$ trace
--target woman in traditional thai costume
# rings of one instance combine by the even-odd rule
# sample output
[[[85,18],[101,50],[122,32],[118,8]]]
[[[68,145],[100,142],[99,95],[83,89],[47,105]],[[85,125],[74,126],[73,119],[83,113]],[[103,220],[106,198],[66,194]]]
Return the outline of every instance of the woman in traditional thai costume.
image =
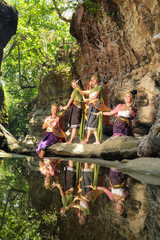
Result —
[[[43,158],[43,162],[41,161],[39,161],[39,169],[41,173],[41,174],[45,175],[44,185],[47,187],[51,185],[51,179],[54,175],[56,180],[58,183],[59,181],[59,174],[60,162],[63,160],[57,160],[53,161],[53,159],[49,158]]]
[[[102,119],[101,117],[101,121],[98,122],[98,118],[93,114],[91,113],[97,113],[100,111],[101,111],[103,100],[103,95],[102,88],[99,84],[98,77],[95,75],[94,74],[91,78],[91,82],[93,87],[92,89],[85,91],[80,90],[82,89],[77,88],[80,92],[81,94],[85,95],[89,95],[89,98],[84,100],[87,102],[89,102],[89,109],[87,117],[87,122],[85,127],[88,131],[87,134],[87,138],[81,143],[89,143],[90,136],[91,136],[93,130],[93,132],[95,137],[95,141],[96,140],[94,144],[99,144],[101,139],[102,132],[101,130],[101,134],[98,128],[98,126],[102,129],[102,124],[103,124]],[[98,133],[99,131],[99,135]]]
[[[82,105],[81,103],[83,99],[81,93],[76,89],[77,83],[76,81],[72,81],[71,85],[73,89],[74,89],[68,102],[66,106],[65,107],[61,107],[61,109],[65,110],[70,107],[69,119],[68,124],[68,128],[69,126],[72,130],[70,140],[69,139],[68,143],[72,143],[74,138],[75,138],[77,131],[77,130],[80,126],[82,114]]]
[[[64,182],[63,187],[58,183],[53,182],[52,187],[57,187],[59,189],[63,206],[60,210],[60,214],[63,216],[66,216],[66,211],[70,209],[74,204],[74,201],[73,203],[76,187],[76,170],[74,166],[74,162],[71,160],[69,160],[69,162],[68,166],[64,167]]]
[[[81,173],[80,184],[81,186],[79,190],[78,188],[78,193],[76,197],[74,199],[75,204],[71,206],[73,207],[71,208],[75,208],[79,221],[79,222],[81,225],[85,224],[86,220],[87,220],[87,216],[91,214],[91,210],[93,210],[93,204],[97,197],[103,193],[103,191],[101,191],[90,188],[90,185],[95,187],[97,185],[99,173],[99,166],[92,164],[91,164],[90,168],[88,163],[84,163],[84,169],[81,169]]]
[[[97,190],[102,191],[108,196],[110,200],[116,203],[116,210],[117,214],[121,215],[123,213],[124,205],[124,201],[128,198],[129,194],[128,188],[126,186],[127,179],[127,175],[113,168],[110,168],[109,177],[105,179],[104,184],[103,186],[97,186],[96,188],[92,186],[88,186],[90,187]]]
[[[120,136],[124,136],[122,135],[129,136],[134,136],[134,134],[132,128],[132,119],[134,119],[136,114],[136,109],[134,106],[135,95],[137,94],[137,91],[135,90],[128,92],[126,96],[125,97],[125,104],[120,104],[110,112],[103,112],[103,115],[109,116],[113,115],[117,118],[116,119],[113,126],[113,136],[119,135]],[[98,112],[97,116],[99,114]]]
[[[59,122],[59,118],[57,115],[58,110],[58,106],[56,105],[52,105],[51,110],[52,115],[47,117],[46,118],[43,124],[42,129],[46,129],[46,132],[44,138],[41,140],[36,148],[36,152],[40,158],[44,157],[46,149],[50,146],[60,141],[66,142],[65,141],[65,135],[61,128],[60,129]]]

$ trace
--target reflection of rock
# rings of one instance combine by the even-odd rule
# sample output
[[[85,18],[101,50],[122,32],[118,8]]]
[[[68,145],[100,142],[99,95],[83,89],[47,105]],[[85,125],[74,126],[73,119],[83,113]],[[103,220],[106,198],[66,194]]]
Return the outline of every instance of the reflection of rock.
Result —
[[[105,159],[114,160],[118,159],[119,160],[126,158],[135,158],[137,155],[137,139],[133,137],[129,137],[123,136],[125,137],[113,137],[108,139],[104,142],[101,144],[96,145],[94,144],[78,144],[60,143],[53,145],[52,146],[48,148],[47,153],[49,154],[53,153],[57,155],[73,156],[90,157],[100,158],[101,157]]]
[[[148,135],[143,138],[140,142],[139,146],[138,147],[138,155],[141,156],[147,156],[147,157],[151,156],[156,157],[160,157],[160,110],[159,110],[157,115],[157,119],[153,126],[152,126]]]
[[[146,186],[132,179],[129,184],[130,198],[125,204],[124,216],[117,215],[115,209],[115,203],[111,202],[105,194],[99,197],[98,205],[94,207],[93,211],[97,212],[95,216],[99,219],[96,222],[94,215],[92,214],[89,216],[87,222],[83,227],[78,224],[78,220],[76,214],[70,211],[71,212],[67,215],[67,219],[63,219],[61,223],[60,230],[60,239],[99,239],[106,240],[106,239],[113,240],[133,240],[146,239],[151,240],[160,238],[159,225],[160,204],[159,203],[160,192],[160,188],[152,185],[150,186]],[[72,237],[70,238],[70,234],[72,231]]]
[[[124,165],[122,160],[121,164],[118,167],[119,170],[126,173],[144,183],[159,185],[160,185],[160,158],[153,158],[141,157],[143,158],[138,158],[134,159],[131,161],[124,161]]]

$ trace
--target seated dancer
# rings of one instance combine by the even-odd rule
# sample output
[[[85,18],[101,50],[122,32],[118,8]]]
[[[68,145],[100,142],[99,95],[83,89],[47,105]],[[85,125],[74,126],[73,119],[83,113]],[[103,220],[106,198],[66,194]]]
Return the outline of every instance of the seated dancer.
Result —
[[[127,175],[124,174],[117,170],[113,168],[110,168],[109,176],[105,182],[105,187],[97,186],[97,188],[95,189],[102,191],[107,194],[110,200],[114,202],[116,202],[116,210],[117,214],[121,215],[123,213],[124,207],[124,202],[127,198],[129,196],[129,192],[126,186],[126,183]],[[89,187],[93,188],[95,187],[91,186]]]
[[[65,107],[61,107],[61,109],[66,110],[69,106],[70,108],[70,112],[69,117],[68,128],[69,126],[72,130],[71,136],[69,141],[68,142],[68,143],[72,143],[74,138],[75,138],[77,132],[77,128],[81,127],[80,126],[82,114],[82,107],[81,103],[83,99],[81,93],[76,89],[77,83],[76,81],[72,81],[71,84],[72,88],[74,89],[68,102],[66,106]]]
[[[46,148],[60,141],[66,142],[65,141],[65,135],[61,128],[60,130],[59,122],[59,118],[57,115],[58,110],[58,106],[55,104],[51,106],[51,111],[52,115],[47,117],[46,118],[43,124],[42,129],[45,129],[46,127],[46,132],[44,138],[41,140],[36,148],[36,153],[37,153],[39,157],[43,158],[45,154]]]
[[[61,186],[61,185],[54,182],[53,182],[52,186],[54,187],[57,186],[60,192],[61,196],[61,198],[63,206],[60,210],[61,215],[65,216],[66,211],[70,208],[72,207],[74,198],[76,183],[76,169],[74,167],[74,162],[70,160],[69,161],[69,165],[65,167],[64,168],[64,183],[63,190]]]
[[[103,115],[109,116],[113,115],[117,118],[116,119],[113,126],[113,136],[119,135],[120,136],[126,135],[127,136],[134,136],[134,134],[132,128],[132,118],[133,120],[136,114],[136,109],[134,106],[135,95],[137,94],[137,91],[135,90],[128,92],[126,96],[125,97],[125,104],[120,104],[110,112],[103,112]],[[96,114],[99,115],[99,113]]]
[[[88,143],[91,135],[93,130],[96,142],[95,140],[94,144],[100,144],[100,137],[97,131],[98,129],[98,124],[102,130],[102,126],[103,122],[100,123],[95,115],[91,114],[92,112],[94,113],[98,113],[100,109],[101,102],[103,102],[103,95],[102,88],[99,84],[98,76],[94,75],[91,77],[91,84],[93,85],[93,89],[92,89],[85,91],[82,90],[77,87],[77,88],[81,94],[85,95],[89,95],[89,98],[85,99],[86,102],[89,102],[89,111],[87,116],[87,120],[86,127],[88,130],[87,134],[87,138],[82,142],[83,144]]]

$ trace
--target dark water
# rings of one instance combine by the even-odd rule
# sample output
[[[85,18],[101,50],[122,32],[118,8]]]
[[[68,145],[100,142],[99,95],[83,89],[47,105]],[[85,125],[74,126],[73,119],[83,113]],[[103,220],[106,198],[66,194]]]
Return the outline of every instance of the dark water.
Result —
[[[104,161],[100,159],[96,160],[88,159],[78,159],[48,158],[40,159],[32,157],[26,157],[19,155],[8,155],[8,157],[0,157],[0,239],[80,239],[100,239],[94,233],[94,238],[91,233],[89,237],[82,233],[82,227],[84,232],[88,231],[86,226],[97,226],[97,222],[101,225],[107,214],[114,218],[109,221],[119,221],[121,218],[121,223],[127,219],[130,221],[134,214],[140,215],[140,208],[146,204],[142,196],[145,192],[148,185],[160,185],[160,178],[157,176],[152,176],[148,171],[144,174],[137,173],[133,170],[125,168],[126,163]],[[133,226],[132,234],[126,230],[126,236],[121,236],[119,232],[108,239],[117,239],[117,235],[121,239],[134,239],[137,233]],[[74,238],[68,231],[72,224],[77,226],[77,230],[73,226]],[[107,238],[102,235],[101,240]],[[123,168],[123,172],[118,170]]]

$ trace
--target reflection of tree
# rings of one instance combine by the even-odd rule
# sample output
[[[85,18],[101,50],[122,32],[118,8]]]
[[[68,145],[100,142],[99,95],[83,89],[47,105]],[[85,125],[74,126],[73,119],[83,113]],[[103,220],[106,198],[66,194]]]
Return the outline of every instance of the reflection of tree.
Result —
[[[26,180],[27,174],[27,170],[23,164],[22,160],[17,160],[5,159],[2,163],[0,167],[0,219],[1,217],[0,224],[0,239],[42,239],[40,235],[47,236],[49,232],[51,236],[50,231],[45,231],[47,226],[50,226],[52,233],[57,231],[56,223],[56,213],[49,214],[45,212],[36,212],[33,208],[29,194],[30,187]],[[49,237],[46,239],[51,239]]]
[[[4,209],[2,218],[0,227],[0,231],[1,231],[4,223],[6,211],[9,200],[11,196],[12,192],[16,192],[17,193],[15,197],[14,196],[14,200],[18,194],[19,193],[27,193],[23,190],[15,189],[14,187],[9,184],[5,183],[2,182],[1,184],[5,185],[10,186],[10,188],[8,192],[7,199],[6,197],[6,202],[4,206]]]

